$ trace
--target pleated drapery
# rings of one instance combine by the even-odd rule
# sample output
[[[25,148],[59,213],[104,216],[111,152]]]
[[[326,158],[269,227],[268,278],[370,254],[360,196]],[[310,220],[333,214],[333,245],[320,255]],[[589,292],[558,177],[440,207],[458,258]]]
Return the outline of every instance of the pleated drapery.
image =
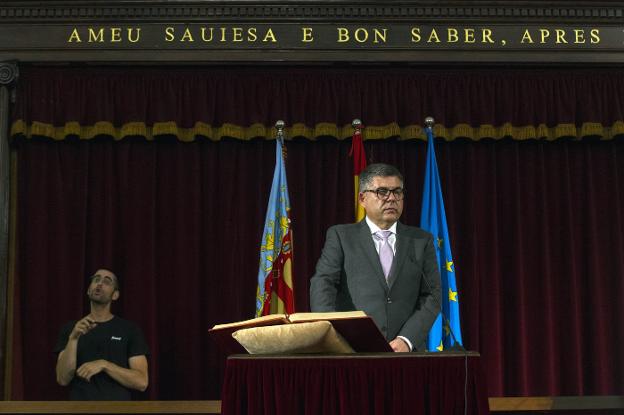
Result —
[[[122,275],[121,298],[113,309],[122,316],[139,322],[151,347],[149,399],[219,399],[225,359],[207,333],[214,324],[246,319],[254,316],[257,266],[266,204],[274,165],[274,142],[266,140],[197,140],[186,144],[172,137],[149,142],[142,138],[55,141],[23,138],[13,142],[18,155],[18,194],[13,363],[13,399],[62,399],[67,392],[55,384],[53,346],[61,323],[85,315],[86,276],[99,266],[111,267]],[[437,142],[437,154],[454,257],[465,347],[481,353],[490,396],[623,395],[624,348],[624,212],[624,140],[494,141],[496,140]],[[286,164],[292,208],[294,239],[294,280],[297,311],[308,311],[308,286],[329,225],[353,221],[353,184],[348,140],[322,138],[314,142],[303,139],[289,140]],[[369,161],[394,163],[404,174],[407,191],[402,221],[416,226],[419,222],[426,143],[419,140],[403,141],[396,139],[364,141]]]
[[[207,334],[211,325],[250,318],[254,315],[260,240],[275,158],[273,124],[280,118],[287,124],[286,159],[294,233],[294,280],[297,311],[308,311],[308,287],[329,226],[353,221],[352,161],[348,158],[354,117],[363,120],[367,161],[393,163],[404,173],[407,192],[402,222],[415,225],[419,223],[426,144],[421,126],[426,115],[436,118],[437,154],[456,269],[465,347],[481,353],[490,396],[624,395],[624,302],[624,138],[624,73],[614,69],[475,69],[439,70],[402,67],[352,68],[217,68],[23,67],[16,95],[11,132],[17,163],[13,179],[17,194],[12,305],[11,399],[50,400],[68,396],[55,382],[53,348],[61,323],[86,315],[86,277],[98,267],[110,267],[120,274],[123,291],[113,311],[142,325],[150,347],[150,386],[143,399],[219,399],[225,358]]]
[[[274,138],[274,125],[277,120],[285,120],[287,137],[304,137],[311,139],[327,136],[343,139],[352,136],[351,121],[358,117],[364,124],[364,140],[394,137],[405,139],[424,139],[423,123],[426,116],[435,117],[435,135],[445,139],[468,138],[472,140],[509,137],[517,140],[598,137],[607,140],[624,133],[624,74],[619,70],[601,69],[583,70],[544,69],[510,70],[501,69],[441,70],[384,67],[374,69],[294,68],[135,68],[26,68],[22,71],[11,131],[11,135],[42,136],[58,140],[74,136],[86,140],[103,134],[118,139],[140,135],[150,140],[159,135],[172,135],[185,142],[201,138],[216,140],[229,137],[246,140],[253,138]]]

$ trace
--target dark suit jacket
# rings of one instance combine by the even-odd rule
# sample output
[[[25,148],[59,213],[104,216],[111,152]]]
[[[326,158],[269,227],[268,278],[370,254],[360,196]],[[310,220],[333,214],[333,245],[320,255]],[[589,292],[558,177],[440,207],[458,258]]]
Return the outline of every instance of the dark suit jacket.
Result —
[[[432,235],[422,229],[397,223],[396,242],[396,253],[387,283],[386,282],[370,230],[365,220],[358,223],[332,226],[327,232],[326,241],[314,275],[311,280],[310,298],[311,310],[317,312],[362,310],[372,318],[389,341],[400,335],[410,339],[415,351],[425,351],[428,333],[440,310],[440,278]]]

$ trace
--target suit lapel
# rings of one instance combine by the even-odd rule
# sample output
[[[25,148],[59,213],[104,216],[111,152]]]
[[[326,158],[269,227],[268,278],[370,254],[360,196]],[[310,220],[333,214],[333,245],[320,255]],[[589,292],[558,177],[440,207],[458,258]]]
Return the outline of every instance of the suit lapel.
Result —
[[[364,256],[369,261],[371,268],[374,272],[375,276],[385,289],[386,291],[388,287],[381,265],[378,254],[373,241],[371,232],[365,220],[360,221],[359,237],[358,237],[362,248],[364,252]]]
[[[395,255],[388,279],[388,285],[390,290],[400,274],[403,265],[408,255],[409,249],[410,238],[405,235],[407,234],[403,231],[402,233],[402,224],[398,221],[397,226],[395,253]]]

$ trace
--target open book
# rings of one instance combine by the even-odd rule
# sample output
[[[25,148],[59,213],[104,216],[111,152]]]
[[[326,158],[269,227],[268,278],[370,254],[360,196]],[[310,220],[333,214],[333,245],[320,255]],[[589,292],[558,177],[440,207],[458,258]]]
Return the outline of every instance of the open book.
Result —
[[[228,354],[243,353],[248,353],[232,336],[235,331],[247,328],[321,321],[329,321],[337,332],[345,339],[355,352],[391,352],[392,350],[373,320],[362,311],[350,311],[348,312],[296,313],[290,315],[282,314],[274,314],[237,322],[216,325],[208,331],[222,349]]]

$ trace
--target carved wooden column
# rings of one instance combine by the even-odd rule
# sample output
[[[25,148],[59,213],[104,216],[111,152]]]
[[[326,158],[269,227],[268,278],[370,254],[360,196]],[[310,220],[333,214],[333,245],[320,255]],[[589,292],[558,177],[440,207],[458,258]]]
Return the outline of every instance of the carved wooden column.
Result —
[[[10,153],[8,133],[9,129],[12,88],[18,77],[18,68],[15,63],[5,62],[0,62],[0,337],[3,341],[0,341],[0,394],[4,396],[5,386],[6,356],[8,338],[7,325],[8,275],[9,233],[10,203]]]

